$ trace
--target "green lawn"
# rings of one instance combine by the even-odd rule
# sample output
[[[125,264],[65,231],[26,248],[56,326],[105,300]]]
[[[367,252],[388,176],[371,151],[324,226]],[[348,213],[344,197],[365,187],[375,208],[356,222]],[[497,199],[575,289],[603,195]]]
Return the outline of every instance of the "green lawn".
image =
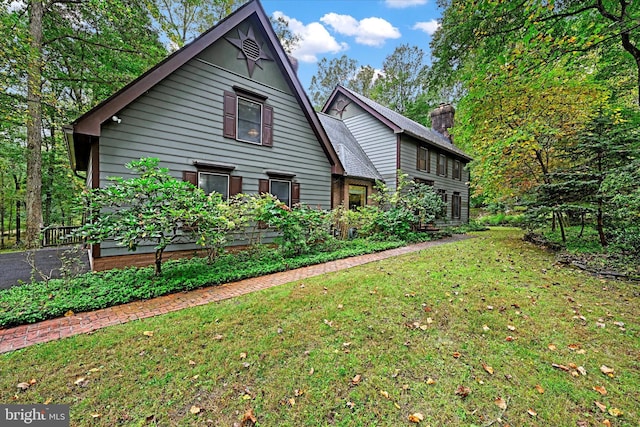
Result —
[[[410,426],[409,415],[422,413],[421,426],[601,426],[605,418],[614,426],[638,426],[640,422],[640,311],[638,284],[603,280],[555,265],[553,256],[521,241],[520,230],[500,229],[478,234],[476,238],[282,286],[224,302],[203,306],[30,348],[0,356],[0,402],[71,404],[71,425],[240,425],[244,414],[251,408],[259,426]],[[16,384],[36,380],[27,391],[18,391]],[[615,369],[610,377],[601,372],[602,365]]]

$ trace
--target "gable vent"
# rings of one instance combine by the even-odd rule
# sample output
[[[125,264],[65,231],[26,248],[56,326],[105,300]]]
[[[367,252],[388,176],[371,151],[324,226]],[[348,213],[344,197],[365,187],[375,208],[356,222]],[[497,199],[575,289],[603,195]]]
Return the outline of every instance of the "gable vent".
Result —
[[[244,39],[242,42],[242,51],[246,57],[254,61],[258,60],[260,57],[261,50],[256,41],[252,39]]]

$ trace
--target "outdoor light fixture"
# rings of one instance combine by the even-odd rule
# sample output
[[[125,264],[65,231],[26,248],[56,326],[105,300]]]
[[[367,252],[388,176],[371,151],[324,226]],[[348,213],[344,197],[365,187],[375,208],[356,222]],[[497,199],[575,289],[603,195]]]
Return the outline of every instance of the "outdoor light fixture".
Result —
[[[112,121],[117,123],[121,123],[122,120],[117,116],[115,115],[113,116],[112,117]]]

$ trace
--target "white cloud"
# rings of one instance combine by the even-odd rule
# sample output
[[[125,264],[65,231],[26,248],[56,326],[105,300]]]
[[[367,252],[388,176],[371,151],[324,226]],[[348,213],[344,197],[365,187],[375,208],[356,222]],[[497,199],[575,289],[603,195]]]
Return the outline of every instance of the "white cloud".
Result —
[[[12,0],[14,1],[10,1],[8,5],[6,5],[6,8],[7,12],[11,12],[23,10],[25,7],[26,9],[26,3],[22,0]]]
[[[414,6],[418,6],[426,4],[429,0],[385,0],[385,3],[387,7],[394,8],[405,8]]]
[[[415,30],[420,30],[424,32],[429,35],[433,35],[440,26],[440,24],[437,20],[433,19],[432,20],[423,22],[418,22],[411,28]]]
[[[380,46],[384,44],[387,39],[396,39],[401,37],[399,30],[384,19],[375,17],[368,18],[358,21],[350,15],[341,15],[334,13],[330,13],[323,16],[320,21],[329,26],[337,33],[349,36],[355,36],[357,43],[369,46]]]
[[[339,43],[327,30],[322,24],[315,22],[306,25],[297,19],[288,17],[278,10],[272,14],[277,18],[281,17],[288,21],[290,30],[301,38],[300,42],[292,53],[298,60],[303,62],[314,63],[318,61],[317,55],[328,53],[338,53],[347,50],[349,46],[347,43]]]

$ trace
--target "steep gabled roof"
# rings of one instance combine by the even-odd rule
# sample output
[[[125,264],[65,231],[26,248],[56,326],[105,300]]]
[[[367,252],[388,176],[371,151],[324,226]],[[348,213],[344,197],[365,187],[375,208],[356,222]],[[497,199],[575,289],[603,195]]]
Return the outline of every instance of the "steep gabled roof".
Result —
[[[334,117],[320,112],[318,116],[328,136],[344,167],[346,176],[370,179],[383,181],[383,178],[343,121]]]
[[[405,133],[417,139],[428,143],[448,152],[456,155],[468,161],[473,159],[457,147],[445,136],[434,130],[426,127],[378,103],[343,86],[337,86],[334,90],[325,104],[322,111],[325,112],[328,107],[339,94],[342,94],[378,119],[396,133]]]
[[[332,172],[340,174],[344,172],[338,157],[321,125],[309,99],[304,90],[290,61],[283,49],[259,0],[251,0],[194,40],[169,56],[136,79],[77,119],[69,126],[64,128],[70,148],[73,169],[77,170],[75,162],[78,156],[87,157],[89,152],[86,146],[77,148],[78,143],[86,145],[100,136],[102,124],[149,90],[173,72],[216,42],[231,30],[245,20],[254,15],[261,24],[261,30],[266,42],[271,46],[276,54],[274,59],[302,109],[332,166]]]

